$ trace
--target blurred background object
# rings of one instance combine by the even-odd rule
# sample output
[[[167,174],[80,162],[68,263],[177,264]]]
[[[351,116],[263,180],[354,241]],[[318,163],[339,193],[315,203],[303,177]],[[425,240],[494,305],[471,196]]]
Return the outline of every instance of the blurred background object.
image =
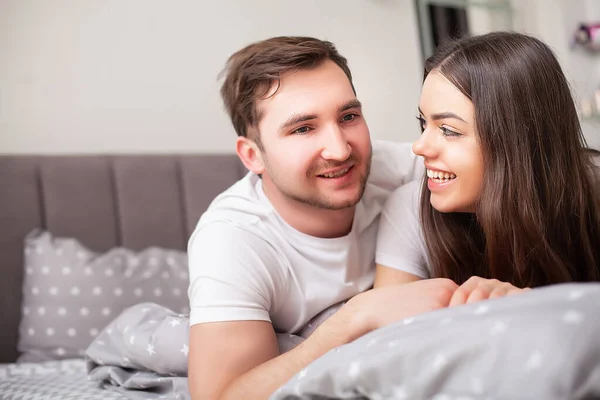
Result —
[[[600,21],[588,23],[580,23],[574,33],[571,44],[573,51],[581,53],[579,57],[595,58],[596,62],[587,60],[593,67],[598,65],[600,57]],[[598,74],[596,74],[596,81],[589,82],[589,87],[587,87],[580,102],[581,114],[584,124],[592,124],[597,125],[600,121],[600,79]]]
[[[600,22],[588,24],[582,23],[576,31],[574,38],[574,45],[580,45],[593,51],[600,51]]]
[[[416,0],[419,25],[421,45],[424,60],[430,56],[435,48],[449,39],[459,38],[463,36],[480,34],[492,31],[513,29],[513,11],[510,0]]]

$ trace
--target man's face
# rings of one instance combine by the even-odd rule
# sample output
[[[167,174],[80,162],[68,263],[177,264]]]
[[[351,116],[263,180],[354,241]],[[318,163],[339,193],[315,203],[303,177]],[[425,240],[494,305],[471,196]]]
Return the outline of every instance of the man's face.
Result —
[[[336,210],[353,206],[359,201],[363,194],[371,164],[371,147],[369,131],[359,103],[344,71],[329,59],[317,68],[284,74],[275,95],[258,101],[257,106],[262,115],[258,128],[262,148],[261,153],[264,165],[263,182],[266,190],[275,190],[287,200],[319,208]]]

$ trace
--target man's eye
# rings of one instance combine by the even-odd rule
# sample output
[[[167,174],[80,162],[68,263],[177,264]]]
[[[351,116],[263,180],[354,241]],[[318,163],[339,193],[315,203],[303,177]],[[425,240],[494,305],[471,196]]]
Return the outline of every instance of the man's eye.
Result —
[[[350,113],[352,114],[347,114],[342,117],[342,121],[346,122],[351,121],[352,121],[358,117],[358,115],[356,114]]]
[[[300,135],[308,133],[310,130],[311,129],[307,126],[303,126],[298,128],[293,131],[292,130],[292,134]]]

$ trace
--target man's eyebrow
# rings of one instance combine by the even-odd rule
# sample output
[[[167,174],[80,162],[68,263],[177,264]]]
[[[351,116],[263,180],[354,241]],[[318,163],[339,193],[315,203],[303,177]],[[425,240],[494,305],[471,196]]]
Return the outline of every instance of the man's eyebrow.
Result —
[[[314,114],[293,114],[281,124],[279,129],[284,130],[289,127],[295,125],[299,123],[317,119],[318,116]],[[362,105],[360,101],[356,99],[353,99],[341,106],[338,110],[340,113],[353,108],[362,108]]]
[[[359,100],[355,99],[354,99],[341,106],[338,111],[340,112],[340,113],[353,108],[357,108],[361,109],[362,108],[362,104]]]
[[[468,123],[467,121],[458,115],[454,113],[450,112],[442,112],[440,113],[432,114],[431,117],[433,120],[450,119],[456,119],[466,123]],[[418,109],[421,115],[425,115],[424,114],[420,108],[419,106]]]
[[[311,120],[317,119],[317,115],[311,114],[292,114],[289,118],[280,125],[280,130],[284,130],[289,127],[299,123]]]

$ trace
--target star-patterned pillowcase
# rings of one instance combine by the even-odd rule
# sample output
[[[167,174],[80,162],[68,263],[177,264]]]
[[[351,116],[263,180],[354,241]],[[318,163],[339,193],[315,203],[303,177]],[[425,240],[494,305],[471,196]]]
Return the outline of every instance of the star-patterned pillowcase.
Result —
[[[91,344],[86,351],[88,363],[88,371],[104,367],[117,366],[133,371],[151,371],[163,376],[187,376],[187,364],[189,349],[189,318],[185,315],[177,313],[167,308],[154,303],[141,303],[127,309],[111,322]],[[100,372],[96,371],[91,375],[94,380]]]
[[[152,302],[184,314],[189,313],[187,293],[188,283],[187,256],[185,252],[156,248],[149,248],[138,253],[124,248],[116,248],[102,254],[94,253],[72,238],[56,238],[50,233],[37,230],[28,235],[25,240],[25,269],[23,289],[22,314],[19,333],[19,362],[32,362],[81,357],[94,338],[116,317],[125,309],[141,302]]]
[[[177,398],[177,380],[165,379],[167,377],[188,377],[189,334],[189,317],[154,303],[140,303],[125,310],[106,327],[92,342],[86,351],[87,367],[90,379],[104,385],[119,386],[124,389],[149,390],[163,394],[168,394],[168,398]],[[301,336],[285,333],[276,334],[281,353],[291,350],[305,339]],[[323,317],[336,311],[339,306],[335,306],[311,320],[315,327],[324,320]]]

